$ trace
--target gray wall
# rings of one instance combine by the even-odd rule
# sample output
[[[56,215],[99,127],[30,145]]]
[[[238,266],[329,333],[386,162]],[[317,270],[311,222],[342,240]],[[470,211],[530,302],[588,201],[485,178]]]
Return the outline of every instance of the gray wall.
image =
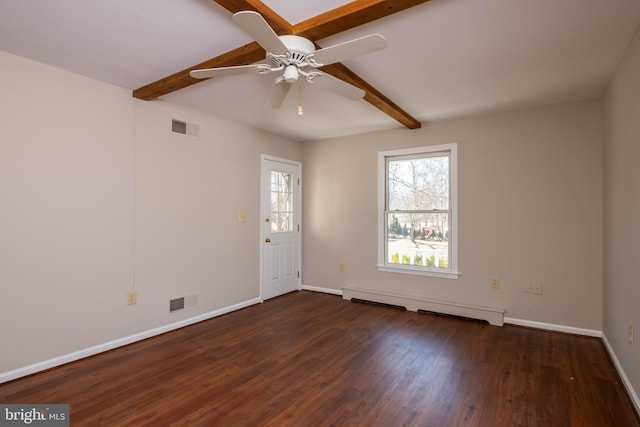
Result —
[[[635,390],[640,390],[640,166],[640,32],[638,30],[606,91],[604,106],[604,310],[604,330],[605,336]],[[634,345],[628,342],[628,332],[630,323],[635,327]],[[640,402],[636,394],[635,398],[636,406]]]
[[[392,130],[309,143],[304,145],[304,204],[303,285],[334,289],[347,285],[402,294],[505,308],[506,317],[597,330],[602,329],[602,231],[601,104],[596,100],[430,123],[419,130]],[[458,142],[459,194],[459,269],[462,274],[457,280],[377,272],[377,153],[383,150],[450,143]],[[530,283],[542,283],[543,295],[535,296],[529,292]],[[501,277],[501,289],[490,288],[490,276]],[[346,272],[340,272],[338,268],[340,262],[346,263]]]
[[[0,140],[0,273],[0,334],[4,343],[0,352],[0,373],[38,363],[259,298],[259,198],[261,153],[301,160],[301,144],[160,101],[148,102],[133,100],[129,91],[0,52],[2,136]],[[169,299],[197,293],[198,307],[171,316],[168,311]],[[200,139],[178,135],[170,131],[172,117],[200,125]],[[132,262],[134,266],[138,304],[126,306],[126,292],[132,288]],[[237,223],[237,213],[247,212],[247,223]]]

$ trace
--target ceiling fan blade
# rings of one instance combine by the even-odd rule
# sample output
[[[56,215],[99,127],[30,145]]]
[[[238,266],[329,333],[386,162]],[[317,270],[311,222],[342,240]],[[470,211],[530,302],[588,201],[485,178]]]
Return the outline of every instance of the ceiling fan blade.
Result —
[[[321,88],[331,91],[350,100],[357,100],[362,99],[365,95],[365,91],[328,74],[324,73],[323,75],[314,79],[312,84]]]
[[[317,62],[323,65],[327,65],[343,61],[344,60],[373,52],[379,50],[384,49],[387,45],[386,39],[382,35],[376,34],[372,34],[364,37],[341,43],[318,50],[313,53],[313,59]]]
[[[265,107],[275,109],[279,108],[282,104],[292,85],[288,83],[279,83],[281,84],[276,84],[271,88],[268,99],[265,103]]]
[[[203,79],[228,75],[245,74],[250,73],[254,73],[259,66],[260,65],[255,64],[251,65],[235,66],[204,69],[193,70],[189,73],[191,77],[198,79]]]
[[[276,54],[285,54],[289,51],[287,48],[274,31],[259,13],[252,11],[241,11],[234,14],[233,17],[235,22],[250,35],[253,37],[255,41],[267,51]]]

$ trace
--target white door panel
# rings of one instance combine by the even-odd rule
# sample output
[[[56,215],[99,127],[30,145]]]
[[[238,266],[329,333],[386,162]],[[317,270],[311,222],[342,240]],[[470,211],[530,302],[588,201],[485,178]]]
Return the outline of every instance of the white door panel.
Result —
[[[300,174],[301,165],[297,162],[263,156],[261,167],[261,284],[261,296],[262,300],[300,289],[300,221],[301,197]]]

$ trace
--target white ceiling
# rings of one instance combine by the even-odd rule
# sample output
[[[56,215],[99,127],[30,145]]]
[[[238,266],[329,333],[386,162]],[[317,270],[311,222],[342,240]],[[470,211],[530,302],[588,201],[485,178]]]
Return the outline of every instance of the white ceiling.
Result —
[[[345,61],[345,65],[426,126],[429,121],[457,116],[593,98],[602,94],[628,43],[640,24],[640,0],[433,0],[427,3],[317,42],[324,47],[367,34],[378,33],[388,38],[387,50]],[[229,12],[211,0],[0,0],[0,49],[18,55],[132,90],[253,41],[250,37],[235,25]],[[242,75],[212,79],[162,97],[164,100],[230,118],[267,131],[303,141],[403,126],[364,101],[349,101],[309,85],[303,85],[302,98],[305,114],[301,118],[295,114],[300,92],[293,89],[280,110],[267,110],[262,106],[272,82],[273,76]],[[262,0],[265,4],[289,22],[294,24],[349,2],[337,0]]]

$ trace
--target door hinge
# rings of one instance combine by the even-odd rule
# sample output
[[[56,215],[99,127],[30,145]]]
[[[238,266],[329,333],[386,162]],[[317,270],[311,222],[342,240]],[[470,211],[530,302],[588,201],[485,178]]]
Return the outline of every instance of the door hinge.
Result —
[[[300,226],[298,223],[297,228],[298,233],[300,230]]]
[[[297,181],[298,185],[300,185],[300,179],[298,176]]]
[[[300,271],[297,272],[297,277],[300,278]]]

